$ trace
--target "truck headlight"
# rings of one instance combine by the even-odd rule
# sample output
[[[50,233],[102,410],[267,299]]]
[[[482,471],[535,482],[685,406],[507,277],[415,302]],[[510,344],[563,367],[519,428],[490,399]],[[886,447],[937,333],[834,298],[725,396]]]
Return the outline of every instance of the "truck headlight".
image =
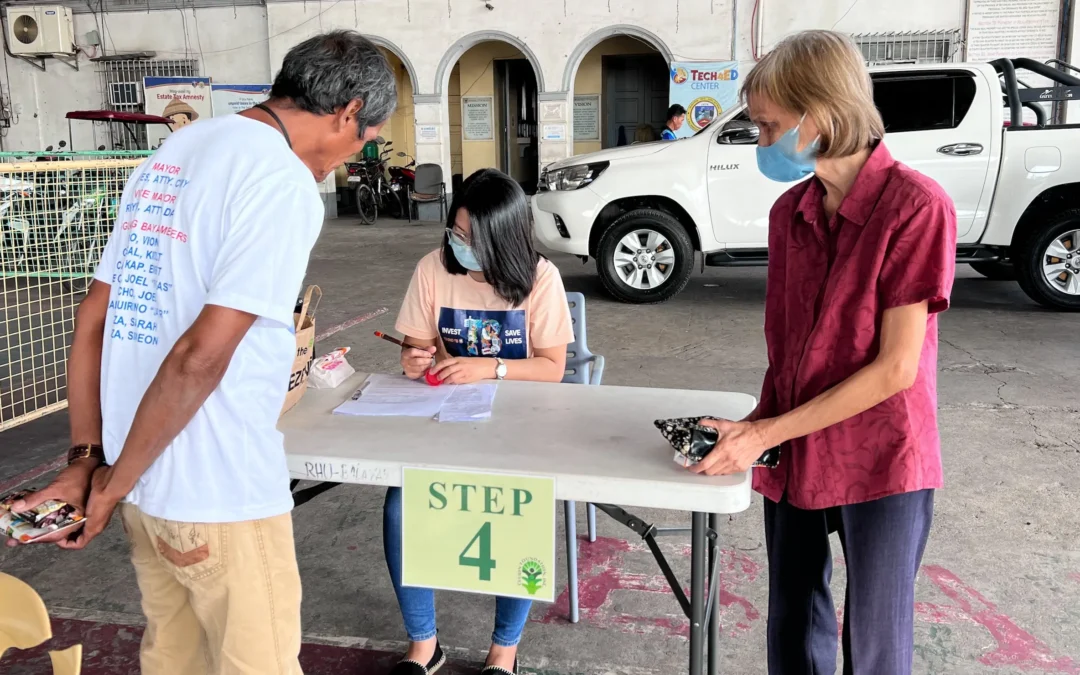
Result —
[[[575,190],[586,186],[595,180],[610,165],[607,161],[598,163],[577,165],[554,170],[544,170],[541,174],[539,185],[541,191]]]

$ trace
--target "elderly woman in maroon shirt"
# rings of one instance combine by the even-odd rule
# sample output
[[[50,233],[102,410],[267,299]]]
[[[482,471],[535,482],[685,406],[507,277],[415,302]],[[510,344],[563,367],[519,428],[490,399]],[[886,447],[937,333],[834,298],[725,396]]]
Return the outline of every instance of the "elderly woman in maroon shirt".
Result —
[[[712,475],[744,471],[769,447],[782,446],[779,467],[754,471],[754,486],[765,498],[765,531],[770,573],[768,656],[770,675],[835,673],[838,631],[830,584],[832,568],[829,533],[837,532],[844,551],[847,581],[843,617],[844,674],[909,675],[912,669],[914,584],[931,525],[934,489],[943,486],[936,408],[937,314],[947,308],[954,274],[956,219],[952,201],[934,181],[893,160],[883,141],[885,131],[859,51],[845,35],[815,30],[785,40],[752,70],[742,88],[753,120],[759,128],[758,166],[769,179],[793,182],[814,174],[781,197],[771,210],[765,328],[769,364],[758,409],[745,421],[713,423],[723,433],[719,444],[694,470]]]

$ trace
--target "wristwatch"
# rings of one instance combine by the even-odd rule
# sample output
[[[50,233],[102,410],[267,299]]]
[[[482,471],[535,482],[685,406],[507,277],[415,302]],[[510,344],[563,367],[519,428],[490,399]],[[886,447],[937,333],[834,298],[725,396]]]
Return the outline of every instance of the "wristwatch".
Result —
[[[70,465],[79,459],[90,458],[95,458],[102,464],[107,463],[102,445],[96,444],[78,444],[70,448],[68,452],[67,463]]]
[[[495,370],[496,380],[504,380],[507,374],[507,367],[505,361],[501,358],[496,357],[497,364]]]

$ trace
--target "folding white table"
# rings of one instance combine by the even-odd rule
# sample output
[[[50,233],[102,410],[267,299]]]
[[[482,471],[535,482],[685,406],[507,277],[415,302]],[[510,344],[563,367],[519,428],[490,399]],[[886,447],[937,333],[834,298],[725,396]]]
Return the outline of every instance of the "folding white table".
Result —
[[[653,553],[690,621],[689,675],[716,674],[719,662],[718,515],[742,512],[750,505],[750,473],[713,477],[695,475],[673,461],[673,451],[652,423],[655,419],[706,415],[739,420],[753,410],[756,399],[746,394],[704,391],[518,382],[500,382],[491,419],[481,423],[444,423],[416,417],[358,417],[332,414],[332,410],[359,389],[367,374],[357,374],[334,390],[309,390],[299,404],[281,419],[290,473],[294,479],[322,481],[316,492],[339,483],[401,486],[403,467],[489,472],[555,477],[556,499],[592,503],[641,535]],[[614,504],[692,512],[691,586],[689,599],[654,541],[656,536],[682,530],[655,527],[626,512]]]

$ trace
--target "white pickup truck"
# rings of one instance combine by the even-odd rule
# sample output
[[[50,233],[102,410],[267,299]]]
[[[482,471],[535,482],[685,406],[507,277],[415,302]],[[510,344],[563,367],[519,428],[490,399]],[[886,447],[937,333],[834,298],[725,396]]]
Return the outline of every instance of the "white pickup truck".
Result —
[[[1028,59],[1000,60],[987,64],[942,64],[897,66],[873,69],[874,95],[886,126],[888,148],[898,160],[938,181],[954,201],[958,219],[958,259],[990,278],[1016,279],[1033,300],[1058,310],[1080,310],[1080,125],[1052,124],[1042,103],[1080,99],[1080,79],[1064,71],[1077,69],[1061,63],[1062,71]],[[545,167],[532,208],[538,237],[548,248],[595,260],[604,285],[615,298],[629,303],[656,303],[672,298],[688,284],[699,251],[703,266],[766,265],[768,216],[772,204],[790,186],[770,181],[756,167],[757,131],[742,108],[731,110],[693,137],[671,142],[639,144],[578,156]],[[1050,81],[1046,88],[1027,87],[1017,78],[1016,69],[1027,70]],[[1024,112],[1035,121],[1024,123]]]

